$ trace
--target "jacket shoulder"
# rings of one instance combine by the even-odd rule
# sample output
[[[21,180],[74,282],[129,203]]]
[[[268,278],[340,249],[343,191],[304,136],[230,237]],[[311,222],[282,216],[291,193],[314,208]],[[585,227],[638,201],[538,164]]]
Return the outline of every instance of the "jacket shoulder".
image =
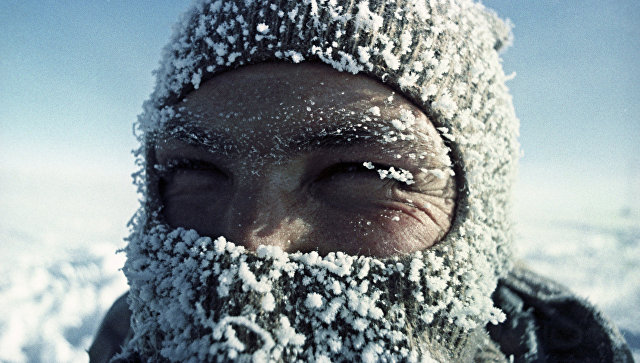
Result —
[[[121,351],[122,347],[126,342],[132,333],[130,326],[130,320],[131,314],[127,300],[128,292],[115,301],[115,302],[106,314],[100,326],[93,342],[88,352],[91,363],[98,363],[109,362],[111,358]]]
[[[563,362],[567,361],[594,362],[633,362],[633,358],[624,339],[618,330],[599,310],[586,300],[577,296],[564,286],[541,276],[523,267],[516,267],[504,278],[500,280],[497,288],[492,297],[496,305],[502,309],[507,316],[506,321],[496,326],[488,324],[487,328],[492,339],[496,342],[507,357],[513,355],[515,362]]]

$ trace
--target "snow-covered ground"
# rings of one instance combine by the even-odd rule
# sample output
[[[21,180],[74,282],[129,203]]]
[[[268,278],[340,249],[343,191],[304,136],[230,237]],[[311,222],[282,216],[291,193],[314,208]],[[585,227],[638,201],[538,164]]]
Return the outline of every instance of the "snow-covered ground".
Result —
[[[124,262],[123,254],[115,254],[115,250],[123,246],[122,238],[126,233],[125,223],[136,208],[135,196],[126,173],[107,172],[85,168],[63,169],[60,165],[27,169],[5,165],[0,167],[0,275],[0,362],[81,362],[87,360],[87,349],[103,315],[114,300],[127,289],[126,281],[118,269]],[[518,238],[517,253],[536,271],[562,282],[597,305],[619,326],[633,350],[636,361],[640,359],[640,281],[640,216],[636,203],[630,203],[623,193],[607,191],[625,189],[628,183],[624,178],[575,184],[570,177],[561,177],[546,169],[523,172],[517,194]]]

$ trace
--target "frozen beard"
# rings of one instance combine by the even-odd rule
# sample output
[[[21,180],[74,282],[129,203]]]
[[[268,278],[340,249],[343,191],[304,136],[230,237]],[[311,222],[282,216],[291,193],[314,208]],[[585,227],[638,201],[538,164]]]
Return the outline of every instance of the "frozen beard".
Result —
[[[510,42],[509,26],[474,1],[277,1],[199,1],[185,14],[166,49],[157,75],[157,84],[135,126],[142,145],[137,154],[141,171],[134,176],[145,204],[136,218],[126,251],[128,259],[124,271],[131,285],[130,302],[134,335],[121,355],[150,361],[301,360],[409,361],[427,359],[469,361],[476,348],[476,336],[487,323],[504,319],[490,299],[499,278],[510,270],[511,246],[510,190],[518,157],[518,125],[497,50]],[[462,175],[456,217],[445,239],[422,253],[383,259],[334,253],[323,257],[310,253],[287,254],[269,247],[250,253],[225,241],[198,236],[195,232],[163,226],[150,211],[154,210],[147,165],[149,140],[181,112],[176,101],[219,73],[245,65],[279,60],[320,61],[340,71],[366,74],[400,91],[424,111],[453,146],[452,152]]]
[[[280,248],[262,246],[254,253],[225,240],[199,236],[194,230],[176,229],[157,223],[146,232],[140,224],[130,239],[124,272],[129,281],[134,335],[120,357],[137,357],[150,361],[348,361],[426,361],[470,360],[478,349],[479,333],[487,322],[497,323],[505,318],[502,312],[493,306],[490,296],[496,283],[482,274],[490,268],[485,258],[471,249],[454,251],[445,244],[439,244],[428,250],[404,256],[381,259],[363,256],[353,256],[338,252],[323,257],[314,252],[286,254]]]

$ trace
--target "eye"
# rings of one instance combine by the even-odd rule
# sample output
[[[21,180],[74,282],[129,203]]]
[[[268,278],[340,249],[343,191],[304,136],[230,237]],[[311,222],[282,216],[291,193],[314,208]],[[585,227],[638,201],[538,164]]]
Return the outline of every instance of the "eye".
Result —
[[[222,170],[212,163],[200,160],[182,159],[176,159],[156,166],[160,179],[160,191],[163,198],[164,199],[187,195],[198,195],[201,197],[206,197],[208,193],[216,192],[216,190],[228,183],[231,179]]]
[[[159,177],[159,190],[162,203],[164,216],[170,225],[196,229],[200,232],[208,234],[215,234],[219,231],[210,229],[212,222],[221,218],[220,212],[225,210],[231,193],[232,181],[231,177],[214,164],[206,161],[185,159],[179,159],[169,161],[156,167]]]
[[[321,171],[313,183],[312,191],[316,198],[334,204],[360,205],[376,201],[392,199],[393,195],[393,191],[401,187],[401,183],[395,179],[389,178],[381,178],[380,174],[377,170],[387,170],[389,167],[377,164],[366,164],[370,167],[365,167],[362,162],[358,163],[341,163],[335,164]]]
[[[169,178],[178,173],[201,172],[215,174],[221,177],[228,177],[225,173],[218,168],[215,164],[201,160],[183,159],[173,159],[163,164],[155,165],[155,168],[158,172],[161,178]]]
[[[371,168],[365,167],[364,163],[337,163],[323,170],[318,176],[317,180],[322,181],[329,181],[341,178],[347,178],[351,179],[358,178],[374,178],[381,179],[376,171],[376,167],[373,163]]]

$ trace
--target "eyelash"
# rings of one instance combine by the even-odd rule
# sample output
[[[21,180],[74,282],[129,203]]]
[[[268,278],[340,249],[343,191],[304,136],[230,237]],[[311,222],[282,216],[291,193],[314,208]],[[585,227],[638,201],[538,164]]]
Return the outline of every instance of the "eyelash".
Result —
[[[341,173],[359,172],[368,171],[364,166],[354,162],[339,162],[328,167],[321,171],[319,175],[318,174],[318,179],[322,179],[334,175]]]
[[[200,160],[195,159],[172,159],[163,164],[158,164],[154,165],[154,169],[158,172],[160,178],[165,179],[173,175],[177,171],[182,169],[191,170],[197,170],[212,171],[218,173],[222,175],[227,176],[228,175],[211,163]]]
[[[387,178],[381,179],[378,174],[377,170],[388,170],[392,166],[376,163],[372,163],[373,167],[371,169],[364,166],[362,162],[338,162],[321,171],[316,180],[321,180],[343,173],[362,172],[377,177],[384,185],[384,187],[396,186],[402,189],[406,189],[410,186],[405,183],[403,183],[391,178]]]
[[[227,174],[211,163],[195,159],[173,159],[161,164],[157,164],[153,166],[161,180],[169,180],[177,171],[182,169],[212,171],[228,177]],[[364,166],[362,162],[341,161],[326,168],[320,172],[316,178],[318,181],[343,173],[357,173],[372,174],[370,175],[379,178],[378,170],[388,170],[391,166],[386,164],[372,163],[373,167],[371,169]],[[391,178],[380,179],[384,187],[391,187],[395,186],[401,189],[410,189],[411,186]]]

